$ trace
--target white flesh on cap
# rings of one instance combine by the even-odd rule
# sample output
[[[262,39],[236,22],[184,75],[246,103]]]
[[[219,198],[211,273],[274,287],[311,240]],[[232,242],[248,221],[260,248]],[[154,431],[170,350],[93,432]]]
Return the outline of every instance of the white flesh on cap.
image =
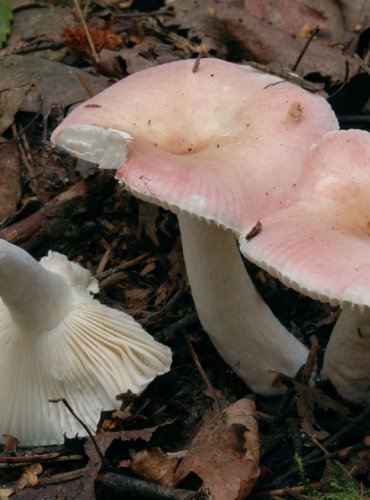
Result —
[[[216,59],[202,59],[197,72],[192,71],[194,60],[180,61],[162,65],[131,75],[74,109],[52,134],[51,141],[65,147],[78,157],[86,158],[87,150],[91,159],[99,164],[105,144],[98,141],[105,136],[98,128],[123,131],[132,138],[122,150],[121,164],[115,177],[136,196],[181,214],[180,223],[190,284],[202,324],[223,357],[252,388],[263,394],[275,394],[282,390],[271,386],[274,376],[267,371],[272,369],[293,375],[306,359],[307,351],[282,326],[258,296],[247,275],[230,233],[217,229],[209,242],[206,235],[212,228],[193,219],[194,227],[185,222],[187,212],[235,234],[248,233],[264,214],[272,212],[281,205],[298,178],[311,145],[317,143],[323,134],[338,127],[334,113],[324,99],[278,78],[250,68]],[[194,251],[184,235],[189,231],[196,234]],[[112,151],[112,167],[117,166],[117,153]],[[231,271],[230,276],[222,270],[226,262]],[[90,127],[91,141],[87,138],[86,127]],[[223,300],[229,300],[228,307],[223,306]],[[240,352],[235,356],[234,344]],[[219,270],[212,262],[219,262]],[[227,299],[222,291],[227,288]],[[223,279],[218,279],[218,273],[222,273]],[[198,260],[204,263],[198,267]]]
[[[140,393],[155,377],[168,371],[171,363],[171,353],[167,347],[155,341],[131,316],[103,305],[91,297],[90,292],[97,291],[97,284],[92,280],[90,272],[67,260],[65,256],[52,251],[40,264],[22,249],[0,240],[0,293],[3,300],[0,304],[0,379],[2,383],[0,394],[0,434],[11,434],[18,438],[23,445],[42,445],[63,443],[65,433],[69,437],[87,435],[85,431],[63,405],[49,403],[49,399],[66,398],[76,412],[94,433],[102,410],[111,410],[120,406],[114,396],[129,391]]]
[[[256,392],[263,395],[275,395],[283,393],[283,386],[272,386],[278,372],[293,377],[307,359],[307,349],[294,336],[290,334],[276,318],[257,292],[244,267],[233,233],[181,212],[178,216],[181,233],[185,263],[193,297],[202,326],[225,361],[248,386]]]

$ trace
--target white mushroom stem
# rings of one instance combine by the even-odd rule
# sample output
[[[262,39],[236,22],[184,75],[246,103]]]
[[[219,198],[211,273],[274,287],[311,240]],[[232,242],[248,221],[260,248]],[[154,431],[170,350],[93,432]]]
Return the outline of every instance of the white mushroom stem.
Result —
[[[370,392],[370,309],[366,308],[362,312],[357,307],[354,311],[350,306],[345,306],[342,311],[331,334],[330,339],[325,352],[322,374],[323,379],[329,379],[333,384],[340,395],[345,399],[354,403],[363,403],[369,400]]]
[[[283,387],[273,387],[273,382],[278,372],[291,376],[295,375],[299,368],[305,363],[308,352],[305,346],[283,327],[259,295],[246,271],[234,237],[231,231],[223,229],[181,212],[178,217],[180,227],[185,263],[195,305],[202,325],[223,359],[250,388],[262,395],[277,395],[283,392]]]
[[[21,329],[25,329],[30,333],[39,333],[53,328],[69,311],[72,307],[72,298],[69,286],[63,277],[55,273],[51,273],[45,269],[25,251],[0,239],[0,296],[7,307],[14,321]]]

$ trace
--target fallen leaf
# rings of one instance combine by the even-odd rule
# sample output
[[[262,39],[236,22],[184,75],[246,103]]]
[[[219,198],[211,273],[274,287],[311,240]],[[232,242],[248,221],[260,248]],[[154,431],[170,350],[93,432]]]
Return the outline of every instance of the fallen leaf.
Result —
[[[18,448],[20,443],[18,439],[15,437],[11,435],[7,434],[3,434],[4,446],[4,452],[7,452],[14,451]]]
[[[94,76],[82,69],[69,66],[31,55],[13,55],[0,60],[0,135],[13,123],[15,114],[19,109],[22,102],[29,90],[33,91],[35,85],[41,94],[42,106],[41,112],[46,116],[50,113],[51,106],[56,103],[65,108],[87,99],[89,95],[79,79],[79,74],[94,93],[98,93],[110,84],[103,78]]]
[[[2,487],[1,489],[0,487],[0,500],[5,500],[11,496],[11,495],[15,493],[15,489],[11,488]]]
[[[203,480],[203,487],[208,489],[216,500],[230,500],[241,499],[251,491],[260,473],[259,466],[260,449],[258,431],[258,426],[255,416],[255,405],[253,401],[248,399],[242,399],[223,409],[219,413],[213,409],[205,415],[198,431],[190,445],[188,452],[176,472],[175,479],[177,483],[181,482],[189,473],[194,472]]]
[[[263,19],[256,17],[251,10],[247,12],[239,8],[224,5],[220,3],[217,7],[217,16],[224,24],[229,34],[243,46],[251,59],[266,65],[274,63],[286,68],[293,68],[307,41],[299,36],[294,36]],[[314,39],[310,44],[296,71],[302,77],[314,73],[330,78],[332,84],[342,82],[346,74],[346,65],[348,65],[348,78],[352,78],[359,70],[359,63],[352,57],[342,53],[338,48],[334,48]]]
[[[17,482],[17,488],[23,489],[27,486],[35,487],[38,483],[38,475],[42,473],[43,469],[42,465],[40,463],[36,463],[28,466],[23,467],[23,471],[21,476]]]
[[[245,9],[257,17],[272,24],[276,27],[294,35],[302,36],[302,27],[306,26],[307,33],[318,26],[319,32],[316,38],[334,42],[346,43],[344,18],[339,4],[330,0],[320,0],[320,3],[310,0],[306,1],[294,0],[277,0],[273,2],[266,0],[245,0]]]
[[[11,33],[8,41],[8,45],[13,45],[26,40],[34,41],[38,38],[43,41],[48,40],[54,42],[61,42],[62,40],[60,33],[65,27],[74,23],[74,16],[71,7],[59,5],[51,6],[44,5],[43,7],[34,7],[17,10],[14,15],[14,19]]]
[[[197,0],[179,0],[170,3],[165,11],[170,11],[172,15],[166,15],[161,18],[161,23],[168,28],[184,30],[188,31],[187,37],[191,46],[204,56],[209,55],[216,57],[225,58],[228,51],[227,45],[231,40],[223,24],[216,15],[216,8],[217,2]],[[190,47],[183,47],[183,51],[190,50]]]
[[[153,481],[165,486],[172,487],[174,484],[174,476],[179,460],[179,458],[167,455],[159,448],[155,448],[149,451],[142,450],[135,454],[133,458],[128,465],[129,469],[140,477],[149,481]]]
[[[106,74],[118,77],[122,77],[126,74],[132,74],[138,71],[150,68],[151,67],[180,59],[180,57],[173,52],[173,48],[170,45],[161,43],[155,36],[147,36],[131,48],[123,48],[117,51],[107,49],[103,49],[100,54],[100,65]]]
[[[311,438],[322,440],[329,436],[329,433],[320,426],[316,419],[315,414],[316,407],[324,411],[332,410],[343,416],[348,416],[349,412],[348,408],[339,402],[324,394],[320,389],[294,380],[293,383],[297,392],[297,411],[302,420],[301,423],[302,430]]]

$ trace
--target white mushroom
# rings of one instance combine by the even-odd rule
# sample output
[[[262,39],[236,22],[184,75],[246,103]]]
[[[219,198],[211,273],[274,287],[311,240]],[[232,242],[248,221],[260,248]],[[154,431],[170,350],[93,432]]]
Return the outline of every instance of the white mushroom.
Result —
[[[155,377],[168,371],[171,363],[171,353],[169,348],[157,342],[130,316],[123,312],[104,306],[90,295],[98,291],[97,281],[93,280],[90,272],[58,253],[52,251],[39,263],[22,249],[0,239],[0,379],[2,384],[0,394],[0,434],[11,434],[18,438],[23,445],[41,445],[62,443],[64,434],[72,438],[76,433],[82,436],[87,433],[62,405],[49,404],[49,399],[66,398],[79,416],[94,432],[102,410],[112,410],[120,405],[114,398],[117,394],[129,391],[140,393]]]
[[[92,160],[105,167],[118,168],[116,177],[138,197],[170,209],[178,214],[187,271],[195,303],[201,323],[223,358],[252,389],[261,394],[279,394],[283,389],[272,385],[276,371],[293,376],[306,359],[307,349],[282,326],[259,296],[246,272],[233,235],[250,231],[259,219],[281,204],[297,178],[310,147],[327,131],[337,128],[337,120],[325,100],[298,87],[248,67],[213,59],[203,59],[197,72],[192,71],[193,61],[181,61],[167,64],[137,73],[116,84],[75,109],[52,134],[52,141],[78,157]]]

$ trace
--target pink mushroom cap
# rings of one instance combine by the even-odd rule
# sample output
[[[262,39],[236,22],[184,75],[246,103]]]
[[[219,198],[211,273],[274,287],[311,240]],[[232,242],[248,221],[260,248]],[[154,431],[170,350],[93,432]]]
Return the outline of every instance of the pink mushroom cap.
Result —
[[[323,134],[338,127],[334,113],[324,99],[297,86],[249,67],[214,59],[202,59],[196,72],[191,71],[195,61],[189,60],[168,63],[136,73],[115,84],[76,108],[52,134],[52,141],[77,156],[99,163],[104,167],[118,168],[116,176],[137,196],[177,212],[185,211],[241,233],[249,231],[260,218],[282,204],[299,176],[307,153],[311,145],[317,143]]]
[[[269,216],[262,219],[262,231],[249,241],[241,236],[240,241],[242,253],[249,259],[279,279],[288,286],[313,298],[336,305],[364,308],[370,305],[370,133],[358,130],[331,132],[325,135],[321,142],[313,149],[295,189],[286,201],[283,207]]]

